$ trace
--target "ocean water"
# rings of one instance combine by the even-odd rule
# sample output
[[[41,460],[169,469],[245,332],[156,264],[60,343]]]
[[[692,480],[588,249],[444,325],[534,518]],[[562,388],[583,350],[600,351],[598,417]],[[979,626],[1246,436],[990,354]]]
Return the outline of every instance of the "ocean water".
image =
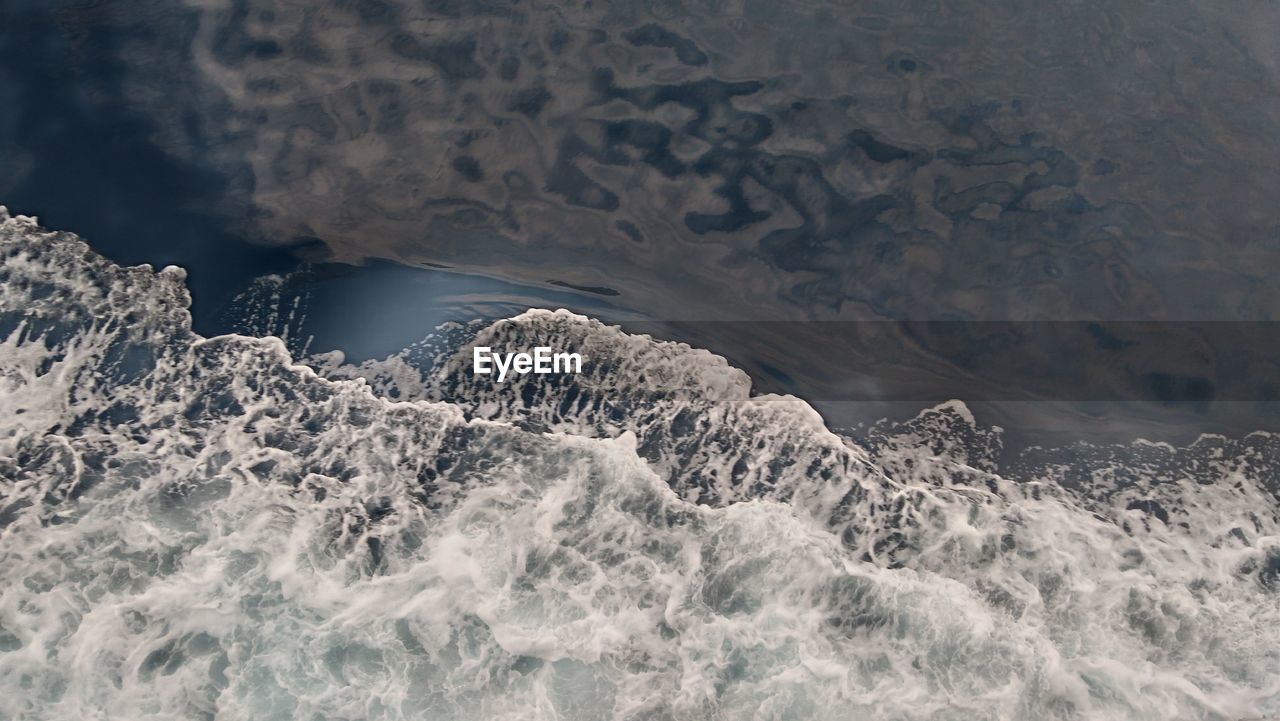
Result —
[[[1280,437],[1261,432],[1237,439],[1208,436],[1185,448],[1153,443],[1040,450],[1015,464],[996,462],[1000,431],[979,426],[961,403],[939,405],[902,424],[881,424],[858,440],[835,433],[799,398],[754,395],[747,375],[708,351],[633,334],[569,312],[529,311],[505,320],[452,326],[404,352],[354,366],[335,354],[295,359],[281,338],[194,334],[183,270],[117,267],[74,237],[0,210],[0,718],[27,719],[857,719],[1061,719],[1238,720],[1280,715]],[[469,344],[534,344],[579,347],[589,361],[581,376],[493,385],[464,372]]]
[[[1280,348],[1271,257],[1277,223],[1266,189],[1279,185],[1270,34],[1275,7],[1223,14],[1202,4],[1126,5],[931,5],[929,11],[833,3],[790,14],[756,3],[730,9],[619,2],[569,7],[562,3],[339,1],[287,8],[272,0],[225,2],[10,0],[1,7],[0,61],[0,201],[55,228],[84,233],[98,252],[120,263],[186,268],[196,332],[281,336],[294,354],[341,349],[358,360],[395,354],[445,320],[509,317],[531,307],[563,308],[724,355],[760,388],[802,396],[838,427],[913,416],[924,405],[962,396],[982,423],[1004,425],[1006,447],[1143,437],[1185,445],[1201,434],[1280,430]],[[284,278],[277,318],[302,318],[301,326],[243,321],[264,276]]]

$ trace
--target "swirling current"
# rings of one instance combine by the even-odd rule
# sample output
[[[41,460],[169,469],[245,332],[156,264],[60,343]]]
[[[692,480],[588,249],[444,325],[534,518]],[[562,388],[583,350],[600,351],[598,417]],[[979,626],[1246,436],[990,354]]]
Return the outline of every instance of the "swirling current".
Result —
[[[431,344],[357,367],[334,355],[294,359],[279,338],[193,334],[182,270],[116,267],[71,234],[46,232],[33,219],[0,215],[0,718],[569,720],[838,719],[914,720],[1061,719],[1232,720],[1280,715],[1280,437],[1261,432],[1237,439],[1207,435],[1185,449],[1152,443],[1043,450],[1010,467],[993,461],[1000,431],[979,426],[958,401],[931,409],[906,424],[883,424],[858,441],[832,432],[801,399],[753,395],[748,378],[712,353],[624,332],[567,312],[531,311],[500,322],[453,326]],[[579,347],[591,361],[580,376],[496,383],[464,373],[466,346],[479,344]]]

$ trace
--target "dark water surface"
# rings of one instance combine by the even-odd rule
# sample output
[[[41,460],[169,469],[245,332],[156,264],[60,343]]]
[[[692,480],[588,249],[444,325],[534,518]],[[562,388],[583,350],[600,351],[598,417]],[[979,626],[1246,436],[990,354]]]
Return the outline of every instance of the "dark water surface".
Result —
[[[451,46],[378,30],[380,20],[361,11],[351,33],[372,33],[404,62],[422,64],[416,81],[377,79],[368,66],[323,55],[324,34],[281,43],[246,29],[275,27],[271,11],[241,2],[227,15],[148,3],[86,4],[17,2],[2,11],[0,60],[0,202],[53,228],[75,232],[116,262],[187,268],[196,330],[207,335],[235,331],[286,334],[296,352],[341,349],[354,361],[393,354],[446,321],[505,317],[529,307],[561,307],[722,354],[751,374],[762,391],[794,394],[814,402],[836,426],[910,414],[925,404],[959,397],[1016,436],[1188,439],[1205,430],[1239,434],[1278,427],[1275,283],[1258,274],[1276,259],[1263,245],[1268,209],[1245,208],[1235,226],[1216,225],[1225,195],[1189,210],[1194,232],[1182,238],[1159,215],[1169,188],[1144,181],[1177,155],[1176,173],[1205,170],[1187,193],[1212,192],[1209,176],[1258,139],[1238,129],[1236,146],[1196,134],[1205,121],[1179,115],[1155,129],[1150,151],[1120,150],[1151,160],[1149,170],[1089,154],[1125,144],[1062,131],[1076,145],[1051,146],[1056,131],[1005,138],[1000,126],[1035,127],[1029,99],[1016,93],[988,107],[960,98],[895,127],[844,127],[837,149],[827,126],[859,106],[857,97],[790,97],[776,79],[728,81],[714,74],[737,39],[710,53],[682,31],[619,16],[572,55],[576,36],[551,33],[542,67],[504,46],[486,56],[466,32]],[[503,98],[505,118],[484,129],[465,119],[426,156],[413,124],[443,111],[408,95],[428,87],[450,102],[473,90]],[[646,68],[618,60],[555,88],[546,67],[578,67],[606,34],[683,81],[639,80]],[[846,48],[851,68],[874,66],[885,82],[942,82],[946,73],[909,52],[893,51],[884,62]],[[395,161],[341,183],[324,168],[354,162],[350,142],[390,143]],[[276,103],[308,82],[308,64],[350,77],[358,92]],[[201,72],[202,53],[254,89],[276,84],[256,112]],[[906,231],[899,216],[929,193],[951,231]],[[682,196],[628,192],[608,168],[689,184]],[[1267,84],[1272,77],[1240,40],[1240,81]],[[529,122],[537,142],[492,148],[516,122]],[[811,158],[771,147],[807,134],[823,149]],[[488,16],[482,7],[434,8],[454,24]],[[1035,322],[1007,322],[999,315],[1024,315],[1001,287],[1041,310]],[[543,178],[531,176],[525,162],[556,137]],[[855,24],[887,48],[890,34],[870,15]],[[1197,86],[1218,113],[1233,88]],[[1159,145],[1166,130],[1207,155]],[[575,131],[537,125],[559,108]],[[852,194],[837,175],[862,172],[864,188]],[[1262,120],[1242,111],[1239,127],[1261,132]],[[262,75],[286,59],[305,70]],[[629,116],[599,124],[578,111]],[[845,310],[856,303],[875,312],[850,321]],[[804,30],[779,26],[778,47]],[[282,128],[290,141],[275,149],[269,130]],[[726,257],[704,254],[721,244],[740,249]],[[313,17],[347,17],[322,3]],[[659,216],[671,214],[673,233],[664,239]],[[1149,72],[1135,66],[1116,69],[1113,78]],[[419,190],[409,211],[394,205]],[[1235,57],[1213,45],[1208,59]],[[264,174],[262,153],[279,152]],[[975,314],[962,298],[983,297]],[[553,23],[543,8],[527,16]]]
[[[215,322],[226,304],[257,275],[289,271],[299,263],[290,250],[252,244],[236,233],[228,219],[212,211],[228,186],[222,173],[184,163],[168,155],[154,143],[155,122],[129,105],[119,84],[126,68],[112,58],[116,37],[105,29],[89,27],[79,36],[57,22],[56,4],[17,2],[0,13],[0,68],[4,73],[4,102],[0,102],[2,200],[13,212],[37,216],[45,227],[82,234],[97,251],[122,264],[179,265],[188,270],[196,329],[207,334],[226,330]]]

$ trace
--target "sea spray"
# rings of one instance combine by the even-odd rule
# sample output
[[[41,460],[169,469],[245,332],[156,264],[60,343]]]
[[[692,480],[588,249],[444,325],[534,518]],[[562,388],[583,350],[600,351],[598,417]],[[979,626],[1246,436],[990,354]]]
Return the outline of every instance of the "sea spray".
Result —
[[[291,359],[279,339],[191,334],[181,271],[117,268],[70,237],[0,213],[0,716],[13,718],[442,719],[1236,719],[1280,713],[1280,614],[1274,570],[1280,526],[1273,477],[1277,440],[1264,434],[1184,452],[1157,450],[1158,463],[1046,463],[1015,479],[936,439],[969,426],[961,405],[936,408],[908,427],[887,428],[864,447],[830,432],[801,400],[753,397],[743,375],[704,351],[625,334],[576,315],[536,312],[476,330],[479,341],[504,336],[556,347],[592,348],[593,368],[546,389],[473,384],[444,366],[420,375],[421,389],[390,400],[364,379],[332,380]]]

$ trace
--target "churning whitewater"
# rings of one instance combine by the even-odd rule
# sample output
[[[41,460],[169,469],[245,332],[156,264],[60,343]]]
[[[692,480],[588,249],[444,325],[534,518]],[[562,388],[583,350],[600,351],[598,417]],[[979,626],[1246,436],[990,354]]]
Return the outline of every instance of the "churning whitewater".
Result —
[[[191,332],[182,270],[116,267],[79,241],[0,213],[0,719],[329,719],[534,720],[881,719],[885,720],[1242,719],[1280,715],[1280,439],[1261,432],[1236,440],[1210,436],[1185,449],[1153,444],[1049,451],[1009,472],[993,462],[999,432],[978,427],[959,402],[926,411],[909,424],[882,426],[859,443],[832,433],[801,400],[752,395],[748,378],[708,352],[636,336],[569,313],[534,311],[497,323],[453,327],[435,352],[418,349],[356,368],[331,355],[294,361],[279,338],[200,337]],[[470,373],[471,346],[578,348],[590,361],[578,375],[519,376],[502,384]]]

